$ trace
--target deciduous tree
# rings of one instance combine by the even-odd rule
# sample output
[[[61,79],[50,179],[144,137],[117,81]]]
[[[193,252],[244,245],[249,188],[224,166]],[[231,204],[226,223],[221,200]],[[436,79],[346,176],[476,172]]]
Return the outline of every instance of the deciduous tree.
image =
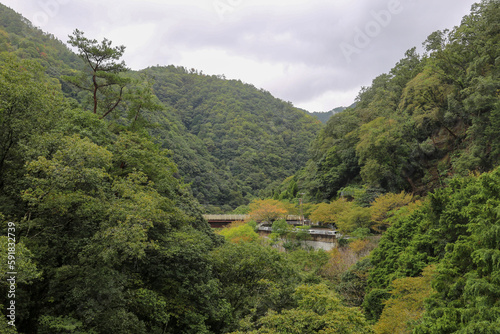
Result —
[[[284,203],[277,200],[270,199],[266,199],[262,200],[258,199],[251,202],[249,206],[250,210],[249,214],[251,218],[257,221],[272,223],[277,219],[285,217],[289,211]]]
[[[259,236],[249,224],[245,223],[232,223],[231,225],[221,230],[219,233],[226,238],[226,240],[233,243],[248,242],[253,242],[258,240]]]
[[[339,221],[342,214],[351,209],[354,204],[344,199],[339,199],[328,203],[321,203],[317,205],[317,206],[311,214],[310,219],[315,222],[319,222],[325,224],[337,224]]]
[[[435,265],[427,267],[423,271],[422,276],[416,277],[407,277],[394,280],[391,284],[391,298],[385,302],[385,306],[379,320],[374,327],[375,334],[412,333],[415,326],[421,319],[425,310],[424,304],[425,300],[432,294],[431,280],[435,274]]]
[[[370,207],[371,219],[373,222],[372,228],[377,231],[380,232],[384,231],[390,224],[389,218],[393,215],[395,210],[407,205],[413,201],[413,196],[404,192],[404,191],[398,194],[392,193],[388,193],[377,197]]]

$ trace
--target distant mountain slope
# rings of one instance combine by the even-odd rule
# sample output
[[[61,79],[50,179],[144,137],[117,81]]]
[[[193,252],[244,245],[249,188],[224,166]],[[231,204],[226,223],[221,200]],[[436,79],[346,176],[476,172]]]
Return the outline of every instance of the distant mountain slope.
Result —
[[[172,149],[174,159],[178,164],[186,180],[191,183],[196,197],[204,204],[220,205],[227,204],[234,206],[246,203],[251,197],[255,196],[271,182],[283,179],[291,175],[303,166],[308,159],[307,151],[310,143],[315,137],[322,126],[319,121],[288,103],[275,98],[268,92],[236,80],[226,80],[219,76],[208,76],[180,67],[168,66],[147,68],[143,72],[155,78],[154,92],[173,116],[181,122],[183,130],[178,133],[188,139],[189,146],[197,148],[191,154],[187,154],[186,148],[180,148],[178,139],[170,137],[161,129],[155,130],[155,136],[165,139],[166,147]]]
[[[355,103],[348,107],[338,107],[326,112],[309,112],[310,115],[316,118],[321,121],[321,122],[326,124],[332,115],[337,114],[335,113],[341,112],[347,109],[348,108],[354,108],[356,104]]]

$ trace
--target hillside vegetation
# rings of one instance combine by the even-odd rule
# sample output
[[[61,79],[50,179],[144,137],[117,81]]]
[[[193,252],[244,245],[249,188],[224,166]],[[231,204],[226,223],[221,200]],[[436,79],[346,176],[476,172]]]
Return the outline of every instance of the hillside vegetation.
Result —
[[[308,148],[310,143],[321,128],[320,122],[290,104],[273,97],[270,93],[235,80],[226,80],[219,76],[208,76],[180,67],[169,66],[149,68],[140,72],[155,79],[153,89],[155,94],[165,107],[165,111],[150,116],[158,126],[151,132],[162,146],[173,151],[173,157],[186,181],[190,183],[195,196],[203,205],[225,205],[225,211],[247,203],[270,183],[291,176],[304,165],[308,158]],[[177,121],[177,130],[168,124]]]
[[[348,186],[368,189],[374,193],[409,191],[420,195],[445,185],[448,179],[456,175],[467,175],[470,171],[481,172],[492,170],[500,161],[500,141],[499,67],[500,59],[498,1],[484,1],[474,6],[470,15],[464,17],[461,25],[451,30],[438,31],[430,35],[424,44],[426,54],[418,55],[415,48],[408,51],[389,73],[381,75],[374,79],[371,86],[363,88],[359,94],[355,107],[333,115],[313,143],[310,152],[311,157],[305,168],[293,178],[301,192],[306,192],[312,201],[333,200],[342,189]],[[268,193],[285,191],[286,184],[279,188],[272,189]]]
[[[455,29],[432,33],[424,44],[427,52],[420,56],[411,48],[389,73],[381,75],[360,92],[356,105],[332,116],[324,127],[310,115],[250,85],[173,66],[151,67],[138,72],[129,71],[120,59],[125,49],[107,40],[95,41],[76,30],[69,39],[78,54],[71,52],[63,43],[37,29],[19,15],[0,4],[0,311],[0,333],[162,334],[261,333],[275,334],[388,333],[498,333],[500,321],[500,4],[497,0],[482,0]],[[302,214],[316,222],[335,226],[340,233],[335,248],[328,252],[306,247],[309,227],[292,228],[281,216]],[[211,229],[201,214],[205,211],[228,211],[237,206],[236,213],[248,213],[255,221],[236,223],[219,233]],[[272,232],[267,240],[256,233],[257,220],[269,222]]]
[[[327,123],[331,116],[335,114],[343,111],[348,108],[344,107],[338,107],[336,108],[331,110],[327,112],[310,112],[309,114],[313,116],[319,120],[323,123]],[[354,104],[350,107],[352,107],[356,104]]]
[[[308,146],[322,127],[318,120],[287,102],[275,98],[268,92],[236,80],[227,80],[221,75],[205,75],[195,70],[171,65],[163,67],[152,67],[138,72],[128,71],[125,76],[133,80],[125,87],[124,96],[142,93],[152,90],[149,101],[155,104],[154,108],[143,107],[140,114],[155,142],[172,153],[171,157],[178,166],[180,175],[189,184],[195,197],[204,207],[205,212],[229,211],[240,205],[247,204],[271,182],[288,177],[304,166],[308,158]],[[77,77],[86,70],[85,63],[62,42],[34,27],[23,17],[4,6],[0,5],[1,24],[0,29],[0,51],[16,54],[20,59],[33,59],[43,66],[46,74],[58,80],[66,97],[74,98],[83,108],[93,110],[87,95],[72,84],[68,78]],[[122,118],[121,124],[130,124],[129,112],[135,106],[123,104],[109,117]]]

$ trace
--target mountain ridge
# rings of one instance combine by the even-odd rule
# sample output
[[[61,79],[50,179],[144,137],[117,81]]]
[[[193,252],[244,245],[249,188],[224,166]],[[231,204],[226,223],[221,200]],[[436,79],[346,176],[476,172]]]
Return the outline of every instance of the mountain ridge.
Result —
[[[332,116],[335,114],[351,108],[355,108],[356,104],[357,103],[354,103],[347,107],[342,106],[334,108],[332,110],[324,112],[319,111],[313,112],[307,112],[311,115],[315,117],[323,123],[326,124],[330,118]]]
[[[318,121],[304,111],[274,97],[268,92],[237,80],[227,80],[221,75],[206,75],[196,70],[173,65],[163,66],[154,66],[138,71],[131,71],[126,75],[140,81],[144,76],[153,83],[152,89],[156,100],[163,107],[155,113],[145,111],[144,116],[153,126],[149,131],[159,146],[172,152],[172,158],[179,167],[179,173],[191,187],[194,195],[208,211],[226,211],[247,203],[271,182],[288,177],[300,169],[308,158],[308,147],[322,126]],[[34,59],[44,67],[48,75],[58,80],[66,96],[83,103],[86,98],[83,92],[64,80],[64,76],[73,76],[84,69],[85,64],[63,42],[33,26],[25,18],[0,4],[3,33],[0,33],[0,52],[13,53],[24,59]]]

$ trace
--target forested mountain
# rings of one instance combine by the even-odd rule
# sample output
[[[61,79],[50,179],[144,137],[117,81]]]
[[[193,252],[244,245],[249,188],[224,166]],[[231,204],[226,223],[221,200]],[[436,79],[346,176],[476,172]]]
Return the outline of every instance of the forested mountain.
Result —
[[[82,69],[84,64],[81,59],[66,46],[63,42],[33,26],[31,22],[9,8],[0,3],[0,52],[8,52],[13,54],[22,59],[36,59],[37,62],[42,65],[46,73],[51,77],[60,79],[64,75],[70,74],[76,69]],[[67,83],[61,80],[60,82],[65,93],[75,95],[77,90]]]
[[[467,175],[470,171],[482,172],[490,170],[500,162],[498,90],[500,86],[499,75],[499,22],[496,10],[497,1],[486,1],[475,5],[471,14],[464,18],[461,25],[451,30],[438,31],[430,35],[424,44],[426,53],[420,56],[414,48],[408,51],[389,73],[380,75],[359,93],[355,106],[332,116],[312,145],[311,158],[306,166],[295,178],[300,190],[307,193],[312,200],[329,200],[335,198],[341,189],[348,186],[366,187],[378,193],[389,191],[397,192],[404,190],[421,194],[444,185],[447,178],[457,175]]]
[[[163,147],[172,150],[174,159],[186,181],[190,183],[195,196],[202,204],[225,205],[226,210],[247,203],[270,183],[292,175],[304,165],[308,158],[308,146],[322,126],[318,121],[290,104],[273,97],[270,93],[235,80],[226,80],[219,76],[210,76],[180,67],[168,66],[147,68],[140,73],[154,78],[154,93],[165,107],[164,111],[157,112],[148,116],[158,125],[151,131]]]
[[[438,31],[430,35],[424,44],[426,54],[418,55],[414,49],[409,50],[390,72],[374,79],[372,85],[363,89],[358,97],[356,106],[332,116],[313,144],[307,167],[274,190],[274,194],[286,195],[292,184],[299,191],[307,191],[310,199],[320,201],[337,200],[327,205],[331,217],[339,217],[334,205],[355,205],[341,197],[354,198],[359,210],[349,221],[351,229],[367,227],[376,230],[376,221],[361,209],[379,201],[381,193],[405,191],[424,196],[422,201],[392,212],[395,216],[385,219],[388,229],[383,233],[378,246],[370,256],[352,266],[345,274],[345,283],[356,284],[365,291],[362,304],[368,319],[374,323],[373,330],[378,333],[497,333],[500,319],[499,298],[499,218],[500,107],[500,3],[495,0],[485,0],[474,5],[470,15],[464,17],[460,25],[450,30]]]
[[[145,108],[141,116],[151,123],[150,132],[161,147],[172,151],[172,158],[179,168],[179,173],[190,186],[194,195],[207,210],[215,211],[222,210],[228,211],[240,205],[246,204],[270,183],[292,175],[304,165],[308,158],[308,146],[321,128],[321,124],[306,112],[274,97],[268,92],[236,80],[227,80],[220,76],[208,76],[194,70],[172,66],[153,67],[137,72],[130,71],[127,75],[135,80],[142,89],[152,84],[154,95],[152,99],[162,106],[152,111]],[[85,64],[60,41],[32,26],[29,21],[4,6],[0,6],[2,28],[0,35],[0,51],[8,51],[23,59],[34,59],[42,65],[48,75],[58,79],[66,96],[74,98],[85,105],[85,98],[74,85],[63,79],[84,69]]]
[[[309,114],[315,117],[323,123],[327,123],[331,116],[332,116],[337,113],[344,111],[344,110],[348,108],[345,107],[338,107],[326,112],[310,112]],[[351,106],[352,107],[355,105]]]
[[[290,121],[305,122],[310,132],[318,125],[302,112],[246,85],[236,85],[244,97],[256,103],[261,99],[269,101],[248,110],[256,115],[248,116],[243,109],[233,106],[243,121],[230,123],[240,127],[232,132],[216,119],[213,123],[217,134],[212,145],[206,147],[194,126],[204,127],[203,121],[182,120],[182,109],[160,104],[149,88],[149,81],[138,73],[125,73],[125,67],[113,60],[123,49],[85,38],[81,32],[75,32],[72,41],[89,61],[90,68],[58,41],[34,28],[25,19],[0,5],[2,19],[0,61],[0,208],[1,307],[0,333],[191,333],[224,333],[249,328],[268,312],[301,307],[301,299],[316,298],[310,285],[320,281],[306,278],[306,272],[278,251],[261,243],[237,245],[227,243],[210,229],[188,185],[183,182],[172,156],[181,154],[184,148],[198,151],[185,153],[186,160],[199,153],[199,160],[207,159],[207,165],[201,168],[191,161],[193,168],[212,173],[211,167],[229,163],[221,176],[231,177],[231,167],[239,177],[238,168],[248,171],[248,167],[236,160],[242,153],[236,146],[228,158],[214,146],[233,147],[232,137],[242,141],[240,147],[252,147],[245,122],[267,122],[252,130],[261,137],[256,143],[276,149],[285,147],[284,143],[272,143],[268,140],[294,142],[277,134]],[[171,69],[150,69],[153,74],[174,80],[204,80],[201,76],[175,69],[176,75],[170,76]],[[300,160],[292,159],[289,153],[270,157],[282,163],[290,157],[290,165],[262,174],[281,177],[299,166]],[[211,103],[218,98],[208,95],[205,107],[212,107],[217,117],[236,118],[229,110]],[[310,311],[327,325],[328,315],[351,313],[349,308],[343,306],[327,312]],[[368,328],[359,310],[354,310],[356,323],[341,323],[341,328]],[[196,96],[187,83],[176,87],[187,102]],[[233,83],[212,77],[215,87],[233,91]],[[338,305],[338,299],[323,286],[322,294],[328,298],[328,305]],[[260,110],[266,111],[269,118],[258,116]],[[219,157],[212,159],[208,147]],[[266,164],[275,163],[257,155]],[[223,106],[227,97],[218,100]],[[167,88],[158,86],[158,93]]]
[[[37,29],[19,15],[0,4],[0,311],[0,333],[234,334],[397,333],[497,333],[500,325],[500,235],[500,3],[496,0],[482,0],[455,29],[435,32],[425,42],[425,55],[410,49],[388,74],[382,74],[360,92],[355,105],[330,117],[325,127],[308,114],[250,85],[173,66],[148,68],[134,73],[118,61],[125,48],[87,38],[78,30],[69,39],[80,55],[73,54],[63,43]],[[350,238],[340,238],[330,252],[304,249],[307,228],[294,230],[283,220],[274,220],[295,210],[298,196],[304,213],[319,222],[331,224]],[[202,210],[226,210],[248,202],[255,194],[274,198],[256,199],[247,207],[273,223],[270,240],[260,239],[254,229],[257,222],[241,223],[216,234],[202,217]]]

